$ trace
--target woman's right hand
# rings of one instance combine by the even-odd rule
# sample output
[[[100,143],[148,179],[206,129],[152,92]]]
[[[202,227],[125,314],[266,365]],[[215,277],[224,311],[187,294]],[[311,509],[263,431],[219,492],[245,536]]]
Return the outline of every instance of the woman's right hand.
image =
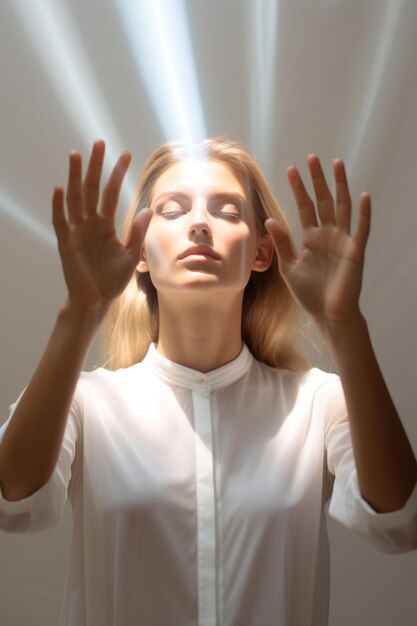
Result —
[[[70,156],[69,175],[66,196],[67,214],[64,207],[64,189],[56,186],[53,197],[53,223],[57,238],[64,274],[68,289],[68,306],[83,314],[105,312],[113,299],[120,295],[128,283],[139,263],[142,243],[152,214],[151,209],[143,209],[134,220],[129,239],[125,245],[120,242],[116,234],[115,225],[115,217],[121,186],[131,161],[131,154],[125,151],[119,158],[103,191],[99,208],[100,182],[105,150],[105,143],[99,139],[94,145],[85,178],[82,182],[82,159],[79,152],[72,152]]]

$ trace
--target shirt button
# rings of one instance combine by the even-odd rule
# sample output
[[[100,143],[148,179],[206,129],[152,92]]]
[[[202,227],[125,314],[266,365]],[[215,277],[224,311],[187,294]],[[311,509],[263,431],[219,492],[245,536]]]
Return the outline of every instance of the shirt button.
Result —
[[[204,383],[205,381],[205,379],[201,377],[201,378],[198,379],[199,384],[200,383]]]

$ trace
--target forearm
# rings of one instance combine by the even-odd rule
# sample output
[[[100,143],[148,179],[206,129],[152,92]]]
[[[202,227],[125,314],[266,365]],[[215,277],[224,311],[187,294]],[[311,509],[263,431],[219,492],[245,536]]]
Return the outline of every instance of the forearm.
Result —
[[[16,500],[26,497],[41,487],[50,478],[57,461],[65,430],[69,409],[76,385],[87,353],[102,316],[92,317],[73,312],[68,307],[64,307],[59,314],[49,342],[38,366],[14,413],[0,446],[0,485],[5,499]]]
[[[377,512],[386,512],[399,509],[404,505],[414,486],[417,478],[417,467],[416,460],[375,357],[365,319],[360,314],[351,322],[330,327],[319,325],[333,358],[341,379],[346,400],[359,485],[363,497]]]

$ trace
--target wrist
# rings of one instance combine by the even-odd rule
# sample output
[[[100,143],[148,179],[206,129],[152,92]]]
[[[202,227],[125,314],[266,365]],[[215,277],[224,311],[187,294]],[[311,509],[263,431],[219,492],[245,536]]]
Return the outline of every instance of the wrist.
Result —
[[[87,309],[76,305],[68,299],[67,300],[58,312],[58,320],[67,327],[76,329],[77,333],[95,334],[103,320],[107,312],[109,307],[103,305],[98,307]]]
[[[349,341],[364,333],[368,332],[366,319],[365,318],[359,309],[355,313],[343,320],[331,320],[320,318],[315,318],[316,325],[327,343],[337,343],[341,341]]]

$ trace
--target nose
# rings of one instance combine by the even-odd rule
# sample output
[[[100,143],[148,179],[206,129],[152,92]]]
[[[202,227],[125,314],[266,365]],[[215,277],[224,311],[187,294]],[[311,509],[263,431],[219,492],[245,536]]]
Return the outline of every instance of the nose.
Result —
[[[194,223],[190,226],[189,233],[190,238],[194,235],[203,235],[208,238],[209,237],[211,237],[211,230],[207,223],[199,222],[198,223]]]
[[[205,238],[209,238],[213,235],[209,224],[207,207],[205,202],[201,201],[194,204],[190,213],[190,218],[191,222],[189,230],[189,236],[190,240],[193,236],[204,236]]]

